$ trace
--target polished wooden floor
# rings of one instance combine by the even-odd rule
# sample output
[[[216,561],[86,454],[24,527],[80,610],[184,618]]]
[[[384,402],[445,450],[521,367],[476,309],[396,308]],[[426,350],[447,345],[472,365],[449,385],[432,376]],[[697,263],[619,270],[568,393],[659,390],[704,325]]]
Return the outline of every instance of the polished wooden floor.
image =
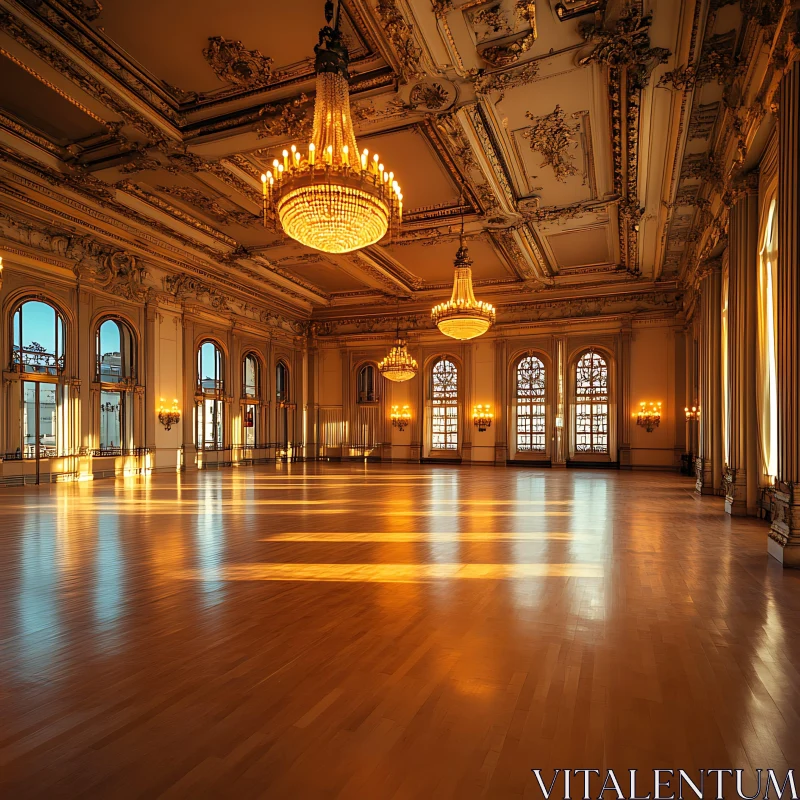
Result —
[[[479,468],[311,464],[0,490],[0,797],[146,797],[401,798],[542,797],[529,770],[536,768],[798,768],[800,749],[800,576],[767,559],[765,523],[725,517],[720,499],[696,497],[691,480],[670,474]]]

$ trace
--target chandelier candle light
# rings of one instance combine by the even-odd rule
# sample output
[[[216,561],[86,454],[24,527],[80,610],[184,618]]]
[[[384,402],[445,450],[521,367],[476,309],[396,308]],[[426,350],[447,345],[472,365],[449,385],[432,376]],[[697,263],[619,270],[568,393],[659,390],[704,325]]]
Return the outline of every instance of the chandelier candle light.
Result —
[[[270,215],[277,216],[286,234],[305,245],[329,253],[345,253],[374,244],[402,220],[403,196],[393,172],[387,171],[377,154],[370,155],[368,149],[358,152],[350,108],[348,74],[349,55],[339,30],[339,9],[332,29],[333,3],[328,0],[325,5],[326,26],[320,30],[319,42],[315,47],[316,91],[312,138],[305,155],[294,145],[282,151],[282,160],[274,159],[271,170],[262,175],[264,225]]]
[[[685,407],[685,416],[687,421],[695,421],[699,420],[700,414],[700,409],[696,406],[692,406],[691,409],[689,407]]]
[[[636,419],[638,425],[644,427],[647,432],[651,432],[660,425],[662,402],[654,403],[649,403],[649,409],[644,401],[640,403],[640,409],[638,413],[633,415]]]
[[[471,267],[472,262],[468,256],[468,251],[464,244],[463,201],[462,204],[460,245],[456,255],[454,284],[451,299],[434,307],[431,312],[432,319],[442,333],[457,340],[468,340],[486,333],[495,321],[495,309],[491,304],[476,300],[473,289]]]

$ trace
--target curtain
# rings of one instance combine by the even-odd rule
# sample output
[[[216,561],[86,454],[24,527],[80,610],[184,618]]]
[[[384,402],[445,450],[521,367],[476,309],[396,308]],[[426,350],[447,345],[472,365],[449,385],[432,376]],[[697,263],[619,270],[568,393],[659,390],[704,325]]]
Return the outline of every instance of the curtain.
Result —
[[[775,313],[777,306],[776,288],[777,284],[777,219],[775,195],[774,190],[768,197],[765,206],[766,213],[762,213],[759,240],[762,246],[759,255],[757,341],[757,406],[758,434],[760,449],[760,463],[759,486],[772,486],[777,469],[777,397],[776,374],[776,322]]]

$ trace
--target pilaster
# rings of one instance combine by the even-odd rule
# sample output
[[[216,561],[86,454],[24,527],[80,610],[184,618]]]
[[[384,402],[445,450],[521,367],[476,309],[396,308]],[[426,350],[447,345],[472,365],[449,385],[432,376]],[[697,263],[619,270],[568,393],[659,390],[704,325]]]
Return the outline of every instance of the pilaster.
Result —
[[[508,400],[507,357],[507,340],[499,335],[494,342],[494,363],[495,389],[494,408],[496,432],[494,461],[496,465],[505,465],[508,459],[508,428],[509,422],[507,418]]]
[[[554,346],[555,374],[555,401],[554,406],[555,410],[553,451],[550,464],[555,468],[566,468],[567,447],[566,412],[567,405],[566,396],[567,376],[566,372],[567,364],[566,336],[560,335],[555,338]]]
[[[777,211],[778,215],[777,322],[778,467],[776,484],[774,514],[768,539],[769,552],[787,567],[800,568],[800,225],[800,62],[794,61],[781,82],[778,121],[779,168]]]
[[[721,308],[722,260],[718,257],[704,262],[700,268],[700,327],[700,405],[701,411],[699,437],[699,452],[695,461],[696,491],[704,495],[720,494],[722,477],[721,330]]]
[[[631,317],[626,317],[623,322],[622,329],[620,333],[619,384],[619,392],[620,402],[618,406],[618,412],[620,440],[618,451],[619,465],[620,469],[631,469],[631,420],[629,411],[631,407],[630,390],[632,323]]]
[[[729,452],[729,460],[724,469],[725,509],[728,514],[741,516],[757,514],[758,484],[758,467],[757,414],[755,393],[756,379],[757,292],[758,222],[758,173],[748,173],[734,189],[736,198],[731,208],[729,227],[728,341]]]

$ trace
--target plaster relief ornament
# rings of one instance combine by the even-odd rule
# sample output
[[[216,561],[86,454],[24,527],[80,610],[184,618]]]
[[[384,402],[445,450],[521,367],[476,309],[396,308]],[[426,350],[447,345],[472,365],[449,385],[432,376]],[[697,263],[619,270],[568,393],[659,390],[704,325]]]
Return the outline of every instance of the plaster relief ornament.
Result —
[[[203,50],[203,55],[220,80],[241,88],[253,88],[267,85],[279,79],[280,73],[274,73],[272,67],[273,59],[265,56],[257,50],[247,50],[241,41],[227,39],[223,37],[209,37],[209,47]]]
[[[566,115],[560,105],[556,105],[554,111],[544,117],[537,117],[530,112],[526,112],[526,117],[535,123],[520,134],[529,141],[531,149],[541,154],[544,158],[541,167],[552,167],[556,180],[563,183],[571,176],[576,175],[578,171],[573,162],[575,157],[568,150],[578,147],[579,143],[574,138],[579,129],[579,125],[569,125],[565,120]]]
[[[496,67],[505,67],[515,63],[530,49],[537,39],[538,34],[536,18],[536,0],[516,0],[515,7],[515,15],[518,21],[527,27],[527,33],[509,43],[489,46],[481,50],[479,54],[481,58]]]

